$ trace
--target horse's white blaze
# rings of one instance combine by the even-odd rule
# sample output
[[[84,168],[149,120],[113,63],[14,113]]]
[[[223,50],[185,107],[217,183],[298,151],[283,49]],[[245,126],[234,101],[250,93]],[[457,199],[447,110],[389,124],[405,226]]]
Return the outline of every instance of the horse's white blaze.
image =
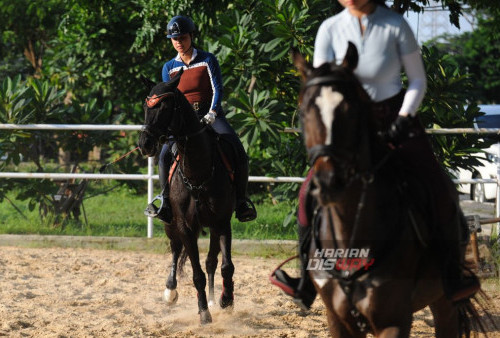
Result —
[[[321,90],[320,95],[316,98],[315,102],[320,110],[320,114],[327,133],[327,137],[325,143],[327,145],[331,143],[332,124],[334,119],[334,112],[337,106],[341,103],[343,99],[343,95],[338,92],[334,92],[331,87],[322,87]]]
[[[163,297],[164,301],[165,301],[169,304],[173,304],[177,301],[178,297],[178,294],[176,290],[171,290],[167,288],[164,290]]]

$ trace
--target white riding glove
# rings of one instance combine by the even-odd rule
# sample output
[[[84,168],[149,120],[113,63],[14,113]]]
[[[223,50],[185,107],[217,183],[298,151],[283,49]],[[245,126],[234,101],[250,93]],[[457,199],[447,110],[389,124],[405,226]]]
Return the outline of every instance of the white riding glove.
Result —
[[[214,123],[216,118],[216,112],[212,110],[210,110],[203,118],[202,120],[207,124],[211,124],[210,125]]]

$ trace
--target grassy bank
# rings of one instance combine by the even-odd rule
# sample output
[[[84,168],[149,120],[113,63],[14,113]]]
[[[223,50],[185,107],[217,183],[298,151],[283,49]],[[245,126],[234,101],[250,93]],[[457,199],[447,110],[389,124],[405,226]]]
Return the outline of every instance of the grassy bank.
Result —
[[[147,218],[142,214],[148,200],[146,194],[137,194],[125,187],[118,188],[104,194],[99,193],[107,188],[102,185],[95,184],[90,186],[87,192],[79,222],[72,220],[66,223],[64,227],[54,227],[51,220],[41,221],[37,209],[29,211],[27,201],[15,201],[15,193],[8,196],[23,213],[24,217],[6,200],[0,203],[0,234],[29,234],[52,235],[95,236],[145,237],[147,233]],[[233,218],[232,222],[233,236],[240,239],[296,239],[295,223],[291,222],[288,226],[283,226],[283,221],[289,212],[293,210],[293,204],[289,202],[282,202],[274,205],[268,200],[255,204],[259,215],[256,221],[241,223]],[[165,237],[162,223],[155,219],[153,233],[155,237]],[[88,225],[85,223],[83,210],[87,218]]]

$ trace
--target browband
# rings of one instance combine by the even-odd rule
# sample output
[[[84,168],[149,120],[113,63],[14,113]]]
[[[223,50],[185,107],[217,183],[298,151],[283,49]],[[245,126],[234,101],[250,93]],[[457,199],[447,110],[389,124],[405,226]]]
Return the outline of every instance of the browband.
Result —
[[[320,85],[324,85],[338,83],[347,83],[348,81],[344,79],[339,76],[333,75],[328,75],[324,76],[321,76],[313,78],[305,83],[306,88],[311,86]]]
[[[175,94],[172,92],[168,92],[160,95],[157,95],[155,94],[151,96],[147,96],[146,100],[145,98],[146,103],[149,108],[153,108],[155,106],[165,98],[168,97],[172,96]]]

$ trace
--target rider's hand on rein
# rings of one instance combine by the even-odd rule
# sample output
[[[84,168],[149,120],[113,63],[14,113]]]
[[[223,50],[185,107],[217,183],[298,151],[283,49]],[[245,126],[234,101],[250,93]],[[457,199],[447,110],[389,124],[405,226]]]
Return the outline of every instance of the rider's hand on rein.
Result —
[[[211,110],[203,117],[202,121],[209,125],[210,125],[214,123],[216,118],[216,114],[215,111]]]
[[[380,132],[379,135],[387,141],[394,145],[398,145],[405,141],[413,136],[410,132],[411,128],[414,123],[414,116],[407,116],[399,115],[396,119],[391,125],[388,130],[384,132]]]

